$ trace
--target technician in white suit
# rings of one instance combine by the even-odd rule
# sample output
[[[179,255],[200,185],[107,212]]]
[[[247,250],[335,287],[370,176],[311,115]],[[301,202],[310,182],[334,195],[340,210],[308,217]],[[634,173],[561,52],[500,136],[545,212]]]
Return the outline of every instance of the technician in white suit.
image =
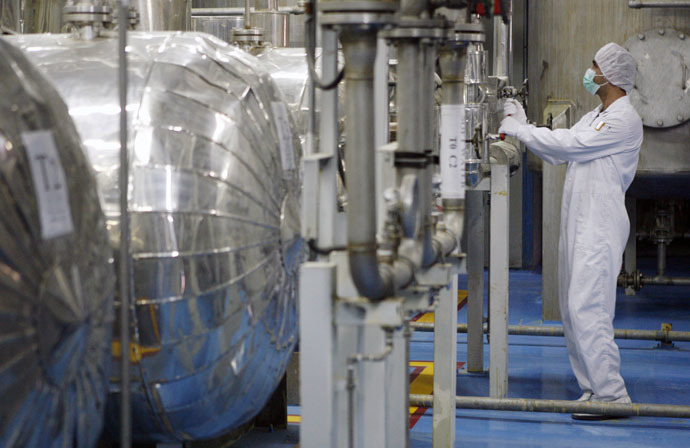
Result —
[[[622,256],[629,232],[629,223],[624,203],[624,196],[635,175],[643,136],[643,126],[627,95],[633,88],[636,72],[636,61],[630,53],[616,43],[608,43],[596,53],[592,67],[585,72],[583,83],[589,93],[598,95],[602,104],[587,114],[573,128],[551,130],[527,124],[525,112],[515,100],[506,103],[504,119],[499,132],[518,138],[529,150],[553,165],[568,163],[563,193],[559,247],[559,302],[570,362],[583,394],[579,399],[620,403],[631,403],[620,370],[620,354],[614,339],[613,322],[615,311],[617,277],[621,268]],[[573,414],[575,419],[606,419],[605,415]]]

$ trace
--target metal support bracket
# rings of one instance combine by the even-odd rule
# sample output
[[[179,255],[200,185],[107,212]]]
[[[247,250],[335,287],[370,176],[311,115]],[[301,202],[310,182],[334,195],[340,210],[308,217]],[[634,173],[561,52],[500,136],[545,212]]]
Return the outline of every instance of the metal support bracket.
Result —
[[[401,297],[387,299],[377,302],[373,302],[363,298],[341,298],[336,301],[336,325],[351,326],[364,326],[368,325],[386,328],[397,328],[402,326],[404,322],[403,304],[404,299]]]
[[[303,158],[303,175],[304,183],[302,202],[304,204],[313,204],[317,206],[302,207],[302,218],[301,216],[302,227],[301,231],[304,239],[318,239],[319,233],[319,209],[320,198],[319,189],[323,166],[324,166],[334,158],[331,154],[317,153]]]
[[[457,372],[457,296],[459,263],[455,262],[451,264],[440,265],[445,269],[447,284],[440,292],[435,311],[434,351],[433,418],[433,448],[440,448],[455,447],[455,403]]]
[[[490,312],[489,318],[490,340],[490,364],[489,368],[490,386],[490,396],[494,398],[503,398],[507,396],[508,390],[508,318],[509,278],[509,187],[510,175],[507,160],[503,160],[506,164],[500,163],[492,164],[491,177],[491,189],[489,271],[489,290]]]

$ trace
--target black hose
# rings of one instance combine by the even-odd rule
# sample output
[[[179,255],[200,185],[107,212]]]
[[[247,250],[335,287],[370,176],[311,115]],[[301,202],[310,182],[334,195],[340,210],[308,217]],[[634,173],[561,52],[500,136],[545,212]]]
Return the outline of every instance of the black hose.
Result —
[[[315,38],[315,28],[314,11],[316,8],[315,1],[313,1],[313,5],[309,13],[305,17],[305,46],[307,63],[310,77],[315,86],[316,87],[322,90],[331,90],[337,87],[339,83],[343,80],[345,72],[344,67],[341,69],[333,80],[329,82],[325,82],[317,75],[315,67],[315,49],[316,45]]]
[[[337,246],[326,248],[317,247],[317,243],[315,239],[309,239],[307,242],[309,249],[313,252],[319,255],[328,255],[332,252],[337,251],[346,251],[348,247],[342,246]]]

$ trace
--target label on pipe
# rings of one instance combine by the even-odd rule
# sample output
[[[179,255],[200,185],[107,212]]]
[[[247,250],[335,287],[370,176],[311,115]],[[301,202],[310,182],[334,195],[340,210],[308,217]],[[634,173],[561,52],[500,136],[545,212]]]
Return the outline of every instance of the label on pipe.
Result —
[[[441,105],[441,152],[440,156],[441,170],[441,192],[442,198],[451,199],[465,199],[465,161],[466,157],[465,150],[466,145],[465,128],[465,106],[461,104],[455,105]]]
[[[289,113],[284,102],[272,102],[271,105],[279,140],[282,166],[284,171],[294,170],[296,166],[294,158],[293,135],[290,125],[289,118]]]
[[[65,175],[56,147],[52,132],[47,131],[22,132],[21,137],[28,155],[39,211],[42,239],[49,239],[73,233],[73,224],[70,205],[68,199]]]

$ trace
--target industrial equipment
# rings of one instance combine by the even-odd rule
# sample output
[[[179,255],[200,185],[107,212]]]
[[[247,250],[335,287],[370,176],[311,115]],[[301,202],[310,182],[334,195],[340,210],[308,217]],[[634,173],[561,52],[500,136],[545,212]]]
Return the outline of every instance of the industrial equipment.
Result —
[[[115,278],[105,221],[96,192],[96,183],[82,148],[81,141],[64,104],[56,91],[16,48],[0,39],[0,193],[0,354],[0,447],[92,447],[102,431],[111,366],[110,357],[113,317],[113,293]]]
[[[323,87],[319,150],[305,158],[304,202],[317,205],[303,210],[303,236],[312,241],[320,259],[303,265],[300,283],[300,303],[301,325],[302,447],[398,447],[407,445],[409,389],[407,375],[409,319],[416,311],[436,308],[434,355],[434,445],[454,446],[457,273],[462,269],[464,249],[460,244],[463,228],[466,192],[477,192],[475,229],[483,228],[483,190],[491,193],[491,396],[502,397],[507,393],[508,187],[510,168],[518,160],[518,148],[490,133],[499,89],[509,85],[505,76],[496,80],[492,91],[487,74],[484,27],[468,8],[454,22],[434,13],[435,6],[466,7],[468,2],[382,1],[322,1],[319,6],[323,51],[321,76],[312,82]],[[337,149],[337,95],[331,89],[338,74],[335,55],[338,37],[344,54],[345,110],[345,183],[347,187],[346,213],[339,212],[335,193]],[[389,52],[396,51],[396,142],[389,143],[388,82]],[[440,143],[433,122],[436,60],[440,48],[443,85]],[[433,212],[432,176],[441,169],[442,211]],[[484,285],[473,284],[474,301],[482,301]],[[483,257],[478,253],[473,261],[473,269],[483,270]],[[482,318],[478,324],[481,346]],[[477,234],[468,234],[470,245]]]
[[[133,439],[140,441],[177,441],[213,437],[246,422],[263,407],[280,380],[296,340],[295,276],[300,254],[298,198],[301,149],[290,114],[268,73],[258,70],[257,59],[206,34],[129,33],[129,80],[130,176],[129,211],[131,227],[132,286],[136,303],[132,306],[131,361],[133,420]],[[119,247],[119,138],[116,72],[117,40],[100,37],[86,42],[69,35],[25,35],[9,39],[17,48],[30,49],[30,58],[61,93],[75,121],[98,184],[98,193],[106,215],[113,248]],[[110,429],[116,428],[119,387],[115,377],[109,415]]]

